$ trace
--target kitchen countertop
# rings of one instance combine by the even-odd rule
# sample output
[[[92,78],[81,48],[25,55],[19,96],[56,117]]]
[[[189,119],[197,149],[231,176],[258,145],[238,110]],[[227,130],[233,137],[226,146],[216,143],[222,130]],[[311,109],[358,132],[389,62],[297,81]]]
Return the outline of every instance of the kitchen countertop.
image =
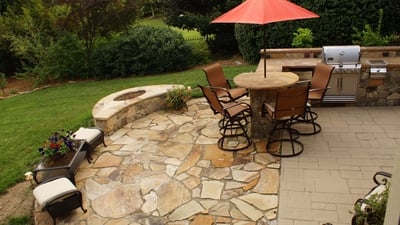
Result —
[[[400,68],[400,57],[382,57],[378,58],[361,58],[360,62],[361,60],[362,67],[370,68],[370,63],[369,65],[368,60],[384,60],[387,64],[387,68]]]
[[[320,58],[302,58],[298,59],[290,58],[274,58],[266,60],[266,65],[267,71],[273,71],[275,72],[282,71],[283,68],[296,70],[295,69],[313,70],[312,69],[318,62],[322,62]],[[387,68],[400,68],[400,57],[381,57],[379,58],[361,58],[360,63],[361,61],[362,68],[370,68],[369,60],[384,60],[387,64]],[[263,71],[264,67],[264,62],[261,58],[256,71]]]

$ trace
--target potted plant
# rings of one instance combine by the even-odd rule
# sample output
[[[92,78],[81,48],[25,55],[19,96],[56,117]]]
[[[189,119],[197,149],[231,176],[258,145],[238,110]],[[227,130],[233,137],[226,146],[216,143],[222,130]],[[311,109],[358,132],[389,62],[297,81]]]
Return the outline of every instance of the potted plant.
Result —
[[[61,130],[62,131],[57,131],[52,134],[46,141],[46,142],[43,146],[38,149],[39,153],[45,158],[43,159],[49,162],[47,163],[53,163],[58,160],[62,158],[66,158],[69,152],[73,151],[75,146],[75,141],[73,138],[72,133],[71,131],[67,131]]]
[[[385,190],[380,193],[373,194],[368,198],[362,199],[362,203],[361,201],[360,204],[355,204],[354,211],[355,209],[354,216],[352,222],[353,225],[383,225],[385,217],[387,201],[388,201],[389,189],[389,185]]]
[[[175,88],[172,89],[167,92],[166,96],[166,100],[168,107],[174,110],[179,111],[183,110],[187,110],[187,101],[190,99],[191,95],[191,88],[190,86],[186,87],[184,85],[183,87]]]

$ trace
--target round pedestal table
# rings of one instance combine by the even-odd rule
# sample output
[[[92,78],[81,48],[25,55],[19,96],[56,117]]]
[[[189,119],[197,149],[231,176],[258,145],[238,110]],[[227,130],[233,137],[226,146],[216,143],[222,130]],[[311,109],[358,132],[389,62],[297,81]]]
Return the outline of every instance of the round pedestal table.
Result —
[[[298,75],[294,73],[290,72],[267,72],[265,78],[263,71],[256,71],[258,72],[243,73],[235,76],[233,80],[236,85],[242,87],[248,88],[250,93],[250,104],[252,108],[251,129],[251,136],[255,138],[262,138],[267,137],[269,133],[270,123],[269,119],[261,117],[261,105],[265,102],[271,102],[275,101],[275,95],[277,89],[291,86],[295,84],[299,79]]]

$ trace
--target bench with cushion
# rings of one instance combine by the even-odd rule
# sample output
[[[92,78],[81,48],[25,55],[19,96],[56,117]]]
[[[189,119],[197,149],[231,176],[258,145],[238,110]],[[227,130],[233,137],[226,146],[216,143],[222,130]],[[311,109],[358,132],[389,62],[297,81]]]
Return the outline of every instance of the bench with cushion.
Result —
[[[388,188],[388,183],[390,179],[392,176],[392,174],[387,172],[381,171],[377,171],[373,177],[373,179],[376,185],[362,198],[358,199],[355,203],[355,207],[359,208],[362,212],[370,213],[368,212],[371,211],[368,201],[372,196],[381,194],[385,192]],[[356,214],[358,213],[356,212],[352,219],[352,225],[357,225],[357,219],[360,215]]]
[[[92,158],[91,159],[91,154],[98,145],[102,144],[106,146],[104,139],[104,133],[101,129],[94,127],[87,128],[81,127],[75,132],[72,135],[74,139],[78,139],[85,140],[88,146],[87,150],[87,154],[86,156],[89,163],[91,162]]]
[[[41,209],[45,209],[49,213],[53,220],[53,224],[56,224],[56,218],[62,216],[75,209],[79,207],[85,212],[88,211],[83,208],[82,201],[82,195],[81,193],[70,180],[65,177],[59,177],[47,181],[40,184],[33,190],[33,194],[38,204],[40,205]]]

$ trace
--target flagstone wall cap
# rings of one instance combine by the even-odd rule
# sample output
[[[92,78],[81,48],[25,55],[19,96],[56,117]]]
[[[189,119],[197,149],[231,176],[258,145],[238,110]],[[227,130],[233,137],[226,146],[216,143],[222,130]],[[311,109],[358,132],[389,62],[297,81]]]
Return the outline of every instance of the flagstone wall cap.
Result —
[[[296,53],[320,53],[322,52],[322,48],[278,48],[274,49],[262,49],[260,50],[260,54],[265,54],[266,51],[267,55],[269,53],[289,53],[287,52]]]
[[[103,98],[95,104],[92,110],[92,115],[97,119],[107,119],[124,109],[138,102],[148,99],[166,94],[170,89],[176,88],[183,87],[183,85],[174,84],[172,85],[157,85],[143,86],[126,89],[118,92],[113,93]],[[118,97],[129,93],[133,93],[136,92],[144,92],[136,97],[123,100],[114,100]]]

